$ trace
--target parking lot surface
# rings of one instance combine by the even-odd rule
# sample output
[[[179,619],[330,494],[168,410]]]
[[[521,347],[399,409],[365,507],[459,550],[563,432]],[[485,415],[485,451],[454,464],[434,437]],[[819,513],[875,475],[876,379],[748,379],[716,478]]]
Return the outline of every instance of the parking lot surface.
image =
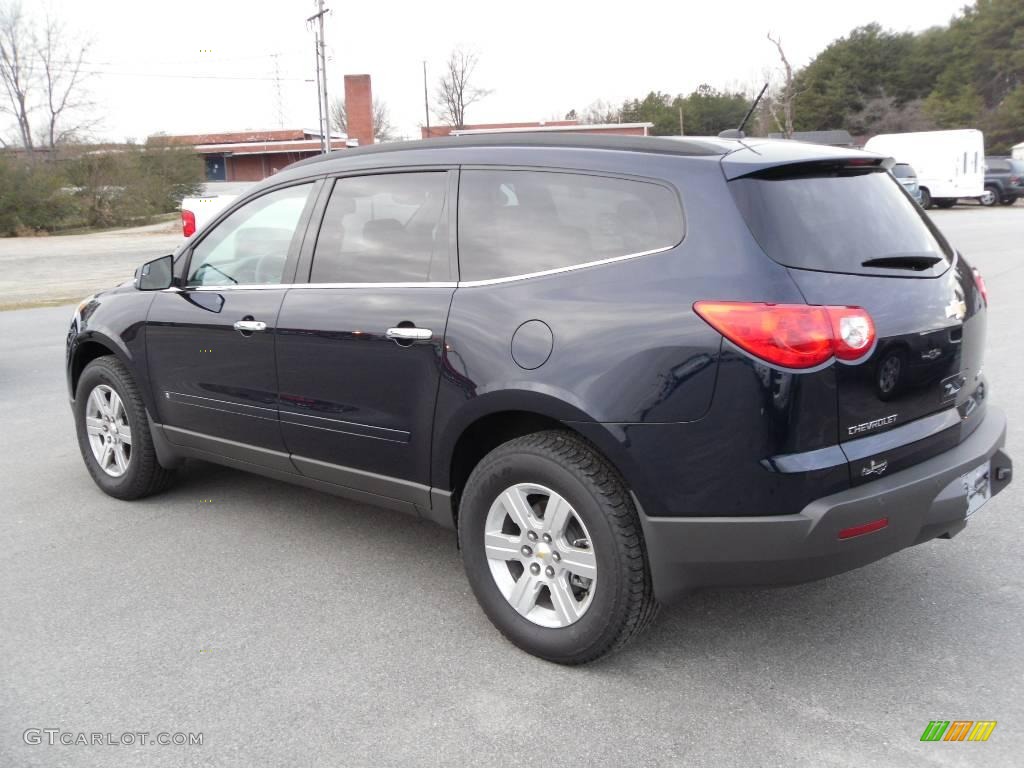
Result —
[[[89,294],[131,279],[136,268],[146,261],[171,252],[183,241],[181,226],[175,221],[128,229],[114,230],[88,234],[39,237],[0,238],[0,310],[57,301],[76,302]]]
[[[0,766],[508,765],[985,766],[1019,766],[1024,749],[1024,573],[1019,562],[1024,533],[1024,479],[979,511],[959,537],[922,545],[855,572],[795,588],[702,592],[664,610],[650,632],[621,653],[584,668],[561,668],[521,653],[502,639],[479,610],[465,581],[452,534],[410,518],[207,464],[189,463],[169,493],[131,504],[106,497],[91,483],[78,453],[63,379],[63,340],[71,307],[0,312],[0,422],[3,428],[0,511]],[[1024,204],[1007,209],[960,208],[935,214],[935,221],[987,278],[991,301],[986,362],[992,397],[1010,417],[1009,453],[1024,467],[1024,381],[1019,324],[1024,288]],[[202,732],[202,746],[27,745],[22,734],[30,728],[104,734]],[[987,743],[921,743],[921,733],[933,719],[997,720]]]

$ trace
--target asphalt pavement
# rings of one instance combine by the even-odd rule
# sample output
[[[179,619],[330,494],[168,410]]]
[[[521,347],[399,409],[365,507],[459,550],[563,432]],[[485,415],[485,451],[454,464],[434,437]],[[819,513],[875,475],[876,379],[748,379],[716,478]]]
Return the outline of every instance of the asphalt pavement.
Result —
[[[548,765],[571,766],[1010,766],[1024,763],[1024,573],[1019,552],[1024,533],[1024,478],[982,508],[958,537],[913,548],[855,572],[795,588],[701,592],[663,611],[652,630],[622,652],[584,668],[562,668],[523,654],[501,638],[474,603],[451,533],[407,517],[212,465],[190,461],[170,492],[130,504],[106,497],[91,483],[78,452],[63,377],[63,345],[70,306],[0,313],[0,766],[272,766]],[[986,275],[991,299],[986,365],[992,399],[1009,413],[1009,451],[1024,467],[1024,381],[1019,324],[1024,290],[1024,204],[1011,209],[938,211],[935,220]],[[987,743],[921,743],[922,731],[932,719],[999,721]],[[117,740],[125,733],[148,733],[147,744],[50,744],[45,729]],[[159,733],[202,733],[202,745],[150,745]],[[25,744],[27,729],[40,729],[39,744]]]

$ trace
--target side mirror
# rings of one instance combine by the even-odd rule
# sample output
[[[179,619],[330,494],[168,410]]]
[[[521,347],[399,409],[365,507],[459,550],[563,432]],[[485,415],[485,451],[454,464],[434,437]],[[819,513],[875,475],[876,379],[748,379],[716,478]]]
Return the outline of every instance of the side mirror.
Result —
[[[172,286],[174,281],[173,272],[173,255],[169,254],[143,264],[136,272],[135,285],[138,290],[149,291],[163,290]]]

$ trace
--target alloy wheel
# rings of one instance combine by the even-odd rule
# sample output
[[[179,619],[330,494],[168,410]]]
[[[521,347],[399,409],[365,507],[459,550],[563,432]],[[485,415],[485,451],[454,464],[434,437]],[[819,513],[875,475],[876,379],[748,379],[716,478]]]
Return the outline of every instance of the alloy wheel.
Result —
[[[88,397],[85,412],[85,426],[88,439],[94,458],[102,470],[111,477],[120,477],[128,470],[132,454],[132,437],[127,415],[123,402],[115,390],[108,385],[102,384],[93,388]]]
[[[597,583],[597,560],[585,524],[569,502],[551,489],[536,484],[520,483],[507,488],[492,503],[485,522],[484,545],[492,577],[504,598],[519,614],[540,627],[558,628],[568,626],[582,618],[591,604]]]

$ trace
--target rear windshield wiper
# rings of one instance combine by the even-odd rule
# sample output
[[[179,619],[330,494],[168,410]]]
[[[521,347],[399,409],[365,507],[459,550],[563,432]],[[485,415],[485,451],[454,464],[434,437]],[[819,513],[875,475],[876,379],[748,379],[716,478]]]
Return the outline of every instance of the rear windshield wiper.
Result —
[[[943,257],[932,255],[922,255],[904,254],[873,258],[863,261],[861,265],[865,267],[872,267],[890,269],[904,269],[916,271],[923,271],[943,261]]]

